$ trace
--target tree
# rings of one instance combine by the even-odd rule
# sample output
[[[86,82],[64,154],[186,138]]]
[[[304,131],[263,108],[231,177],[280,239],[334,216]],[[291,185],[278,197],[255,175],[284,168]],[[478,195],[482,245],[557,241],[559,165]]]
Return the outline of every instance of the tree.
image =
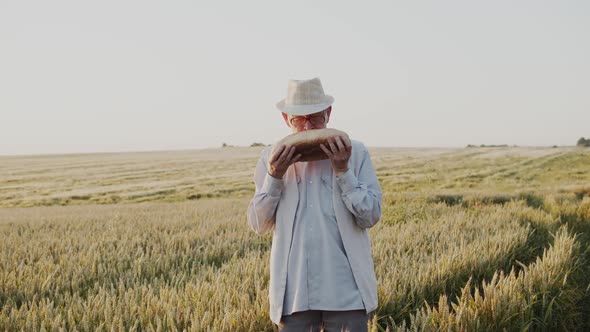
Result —
[[[577,142],[577,146],[588,147],[590,147],[590,139],[586,139],[583,137],[581,137]]]

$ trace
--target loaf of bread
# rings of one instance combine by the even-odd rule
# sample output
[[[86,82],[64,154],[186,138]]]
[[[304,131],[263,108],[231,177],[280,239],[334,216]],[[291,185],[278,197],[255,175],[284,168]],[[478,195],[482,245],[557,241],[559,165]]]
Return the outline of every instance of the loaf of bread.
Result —
[[[272,152],[283,144],[287,146],[296,146],[293,156],[300,154],[302,155],[299,161],[311,161],[328,159],[329,158],[321,148],[319,144],[324,144],[329,150],[330,148],[327,138],[337,136],[348,136],[345,132],[331,128],[326,128],[322,129],[312,129],[297,133],[292,134],[287,136],[275,144]]]

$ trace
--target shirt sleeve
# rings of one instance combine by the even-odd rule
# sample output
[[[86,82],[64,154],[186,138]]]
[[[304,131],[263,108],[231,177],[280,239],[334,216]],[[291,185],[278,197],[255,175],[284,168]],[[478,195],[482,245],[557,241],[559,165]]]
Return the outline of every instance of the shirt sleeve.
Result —
[[[247,214],[247,220],[250,227],[259,235],[263,235],[272,229],[275,224],[276,212],[283,188],[283,180],[272,177],[268,172],[267,167],[267,163],[264,150],[255,168],[254,180],[256,188],[255,193],[249,204]]]
[[[381,213],[382,191],[367,149],[363,145],[363,158],[358,173],[358,178],[354,173],[352,169],[350,169],[336,178],[342,192],[342,199],[348,209],[354,216],[358,226],[364,228],[369,228],[374,226],[381,218]]]

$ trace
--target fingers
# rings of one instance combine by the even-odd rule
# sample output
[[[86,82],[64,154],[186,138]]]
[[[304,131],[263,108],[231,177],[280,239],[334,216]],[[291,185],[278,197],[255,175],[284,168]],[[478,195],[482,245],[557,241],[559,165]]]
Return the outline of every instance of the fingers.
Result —
[[[291,163],[291,158],[292,158],[295,151],[296,150],[294,146],[291,146],[289,150],[289,151],[288,155],[285,161],[289,164]]]
[[[292,159],[291,163],[294,163],[298,161],[302,156],[302,154],[297,154],[299,155],[295,156],[296,157]]]
[[[283,144],[282,144],[274,151],[269,162],[272,163],[276,162],[278,158],[279,158],[286,146]]]
[[[333,153],[326,148],[323,144],[320,144],[320,147],[329,158],[332,159]]]
[[[346,152],[346,148],[343,142],[343,140],[340,136],[336,136],[334,139],[338,148],[340,153]]]
[[[348,153],[352,150],[352,146],[351,142],[348,137],[344,136],[336,136],[327,138],[329,149],[324,144],[320,144],[320,148],[332,159],[332,155]]]
[[[349,138],[345,136],[336,136],[335,139],[337,142],[338,147],[340,148],[340,152],[345,153],[350,153],[352,150],[352,146],[351,142]]]
[[[268,167],[270,175],[278,178],[282,178],[283,174],[285,173],[289,166],[299,160],[302,156],[301,154],[297,154],[294,158],[293,156],[296,150],[296,146],[292,146],[280,145],[273,153],[270,159]]]
[[[343,153],[350,152],[352,149],[352,145],[348,137],[344,136],[333,136],[335,137],[330,137],[328,140],[332,149],[333,154],[334,153]]]
[[[343,139],[345,144],[346,148],[350,150],[352,149],[352,144],[349,138],[345,136],[342,136]]]
[[[286,168],[301,158],[302,156],[303,155],[299,154],[294,157],[294,155],[296,151],[296,147],[295,146],[291,146],[285,148],[275,162],[276,166],[280,168]]]
[[[288,160],[290,159],[292,155],[295,150],[295,147],[293,146],[289,147],[287,147],[282,151],[281,155],[277,161],[278,163],[283,164],[288,164]]]
[[[334,154],[339,152],[337,148],[336,147],[335,143],[333,142],[334,138],[330,137],[328,138],[328,142],[330,146],[331,151],[334,153]]]

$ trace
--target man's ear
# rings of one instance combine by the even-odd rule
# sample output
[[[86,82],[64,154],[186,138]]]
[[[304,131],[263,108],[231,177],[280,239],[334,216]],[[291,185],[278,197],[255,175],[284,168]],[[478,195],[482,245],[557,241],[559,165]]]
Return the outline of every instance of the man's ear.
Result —
[[[327,110],[327,119],[326,123],[328,123],[330,118],[332,108],[330,105]]]
[[[282,112],[282,115],[287,126],[290,127],[289,118],[288,120],[288,115],[286,113]]]

